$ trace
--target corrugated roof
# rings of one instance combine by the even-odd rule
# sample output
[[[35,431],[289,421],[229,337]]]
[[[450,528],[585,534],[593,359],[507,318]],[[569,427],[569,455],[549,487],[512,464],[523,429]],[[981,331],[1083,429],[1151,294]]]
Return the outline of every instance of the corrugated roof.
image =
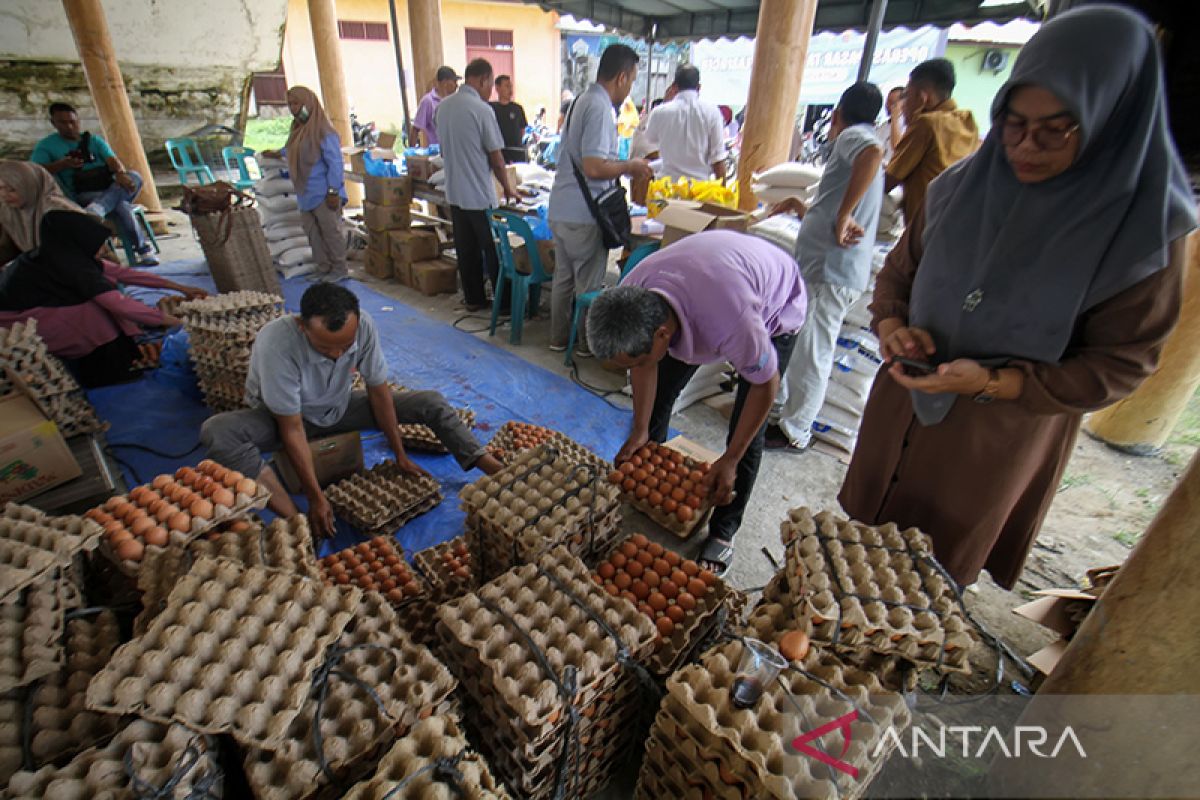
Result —
[[[524,2],[603,25],[637,37],[649,38],[652,34],[656,41],[752,36],[756,34],[759,0],[524,0]],[[1002,22],[1034,13],[1028,2],[1009,5],[984,5],[984,0],[889,0],[883,27],[935,25],[943,27],[956,23],[973,24],[986,21]],[[819,0],[815,24],[816,31],[830,30],[865,29],[869,19],[872,0]]]

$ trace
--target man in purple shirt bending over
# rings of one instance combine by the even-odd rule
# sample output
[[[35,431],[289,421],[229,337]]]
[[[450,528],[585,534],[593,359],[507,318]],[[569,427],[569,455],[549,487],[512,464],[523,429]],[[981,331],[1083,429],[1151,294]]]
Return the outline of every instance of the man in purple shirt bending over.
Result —
[[[725,451],[704,479],[716,507],[700,558],[704,566],[722,575],[732,563],[734,537],[740,525],[760,464],[767,419],[799,329],[805,320],[806,292],[796,262],[775,244],[730,230],[696,233],[646,258],[615,288],[604,291],[592,305],[587,322],[588,341],[595,356],[630,370],[634,409],[632,431],[616,459],[626,459],[650,440],[665,442],[674,403],[701,364],[730,361],[739,373],[738,388]]]

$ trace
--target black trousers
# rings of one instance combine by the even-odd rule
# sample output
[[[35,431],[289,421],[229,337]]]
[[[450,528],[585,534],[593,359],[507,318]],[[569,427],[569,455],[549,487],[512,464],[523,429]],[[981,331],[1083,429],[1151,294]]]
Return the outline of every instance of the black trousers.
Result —
[[[765,419],[736,468],[733,499],[728,505],[716,507],[709,523],[709,535],[725,541],[732,541],[740,526],[760,466],[767,424]],[[672,411],[677,399],[698,369],[698,365],[689,365],[667,354],[659,363],[655,403],[651,415],[649,429],[649,438],[660,443],[666,441]],[[731,441],[752,385],[739,375],[735,402],[730,421],[726,442]],[[778,361],[778,372],[782,378],[791,356],[795,340],[795,334],[784,334],[772,338]]]
[[[465,303],[471,306],[484,306],[487,302],[484,271],[494,287],[498,276],[499,262],[488,220],[488,212],[484,210],[467,210],[450,205],[457,261]]]

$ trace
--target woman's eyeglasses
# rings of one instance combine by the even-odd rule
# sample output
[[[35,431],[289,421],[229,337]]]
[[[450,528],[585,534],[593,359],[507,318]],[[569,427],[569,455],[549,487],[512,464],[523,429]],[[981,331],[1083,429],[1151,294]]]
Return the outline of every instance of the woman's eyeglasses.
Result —
[[[1001,122],[1002,143],[1007,147],[1015,147],[1024,142],[1027,136],[1032,136],[1034,144],[1040,149],[1047,151],[1057,151],[1066,147],[1072,136],[1079,131],[1078,123],[1065,125],[1045,122],[1032,122],[1022,117],[1011,114],[1005,115]]]

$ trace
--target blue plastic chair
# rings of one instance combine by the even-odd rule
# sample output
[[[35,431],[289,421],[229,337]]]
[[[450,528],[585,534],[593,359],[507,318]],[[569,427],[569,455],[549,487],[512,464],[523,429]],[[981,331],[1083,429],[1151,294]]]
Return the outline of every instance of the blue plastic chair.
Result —
[[[145,215],[145,210],[143,206],[134,204],[132,208],[132,214],[145,235],[147,242],[155,253],[160,254],[161,250],[154,232]],[[132,267],[137,265],[138,261],[136,253],[136,240],[127,236],[117,228],[115,222],[111,227],[119,238],[127,259],[128,265]]]
[[[252,177],[248,162],[254,162],[257,168],[257,163],[254,157],[255,149],[241,146],[227,146],[221,150],[225,169],[231,183],[238,189],[243,191],[252,188],[257,180]]]
[[[165,146],[173,166],[178,172],[181,184],[187,185],[187,175],[194,174],[199,185],[216,182],[212,172],[204,161],[196,142],[190,138],[166,139]]]
[[[595,290],[579,296],[575,298],[572,322],[566,351],[565,362],[567,366],[572,366],[578,328],[584,311],[589,308],[603,290]],[[659,249],[660,242],[650,242],[640,245],[631,252],[622,268],[618,283],[625,278],[628,274],[639,262]]]
[[[541,286],[552,282],[552,277],[544,271],[537,248],[537,242],[527,221],[516,213],[500,210],[492,210],[489,214],[489,222],[499,258],[500,265],[495,288],[489,335],[495,335],[498,319],[506,284],[511,282],[511,321],[510,344],[520,345],[527,302],[535,310],[539,306]],[[529,275],[517,272],[509,236],[510,232],[521,239],[526,249],[531,267]]]

